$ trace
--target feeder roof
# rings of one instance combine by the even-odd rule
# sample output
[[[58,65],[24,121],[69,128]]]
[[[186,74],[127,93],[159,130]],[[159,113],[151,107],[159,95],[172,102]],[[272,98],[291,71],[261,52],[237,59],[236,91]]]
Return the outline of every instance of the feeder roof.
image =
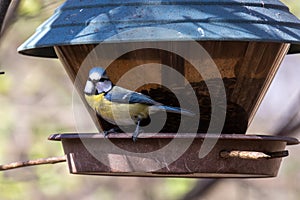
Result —
[[[251,41],[272,42],[291,43],[291,47],[288,53],[300,53],[300,20],[295,17],[284,4],[277,0],[191,0],[187,1],[179,0],[84,0],[68,0],[61,6],[60,6],[50,18],[37,28],[36,32],[24,43],[18,49],[19,53],[27,55],[43,57],[57,57],[55,52],[53,46],[67,45],[96,44],[103,42],[109,43],[130,42],[157,41],[187,41],[194,40],[205,41],[209,40],[214,41]],[[169,30],[177,32],[177,34],[169,34]]]

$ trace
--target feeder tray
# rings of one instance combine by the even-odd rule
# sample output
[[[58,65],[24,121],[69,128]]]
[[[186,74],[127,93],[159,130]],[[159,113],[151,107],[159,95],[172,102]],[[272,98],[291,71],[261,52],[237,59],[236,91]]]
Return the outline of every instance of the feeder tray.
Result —
[[[161,177],[198,177],[227,178],[247,178],[270,177],[275,177],[278,172],[282,158],[288,155],[288,151],[285,149],[286,145],[294,145],[299,143],[298,139],[287,137],[252,135],[246,135],[224,134],[220,135],[208,134],[196,134],[192,143],[182,155],[176,160],[169,164],[165,163],[166,159],[171,156],[172,152],[177,150],[177,148],[158,157],[149,157],[147,153],[164,147],[172,141],[179,146],[192,138],[193,134],[182,134],[178,135],[170,133],[161,133],[151,137],[147,137],[147,133],[141,134],[137,142],[133,142],[131,136],[124,133],[113,134],[106,138],[101,134],[54,134],[49,137],[50,140],[61,141],[67,158],[70,173],[75,174],[128,176]],[[216,144],[210,152],[203,158],[199,158],[199,150],[205,139],[218,139]],[[121,154],[114,148],[106,148],[108,141],[122,149],[126,150],[128,154]],[[145,169],[153,169],[157,166],[164,166],[163,168],[153,171]],[[99,161],[98,156],[105,160],[109,165]],[[135,153],[142,153],[135,156]]]

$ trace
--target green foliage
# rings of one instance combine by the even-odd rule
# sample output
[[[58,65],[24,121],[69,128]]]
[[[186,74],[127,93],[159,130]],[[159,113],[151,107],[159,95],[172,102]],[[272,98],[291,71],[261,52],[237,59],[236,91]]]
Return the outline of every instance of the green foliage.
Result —
[[[184,194],[192,189],[196,181],[196,179],[178,178],[166,178],[157,189],[157,192],[159,199],[178,199],[178,197],[180,197],[184,195]]]
[[[4,73],[4,75],[0,75],[0,94],[5,95],[9,93],[9,88],[10,88],[12,83],[12,79],[8,76],[7,77]]]
[[[299,1],[295,0],[281,0],[284,4],[288,6],[291,12],[299,18],[300,18],[300,5]]]
[[[22,0],[19,8],[19,12],[21,15],[32,16],[36,16],[41,12],[42,6],[42,1],[40,0]]]
[[[21,198],[19,197],[24,197],[24,200],[26,197],[26,192],[28,187],[21,182],[17,182],[12,180],[10,180],[3,178],[3,174],[0,174],[0,189],[1,193],[0,197],[1,199],[10,200],[16,200]]]
[[[163,189],[164,191],[162,199],[164,198],[173,199],[177,199],[177,198],[182,196],[193,188],[194,184],[196,180],[194,179],[176,178],[172,178],[170,179],[166,179]]]

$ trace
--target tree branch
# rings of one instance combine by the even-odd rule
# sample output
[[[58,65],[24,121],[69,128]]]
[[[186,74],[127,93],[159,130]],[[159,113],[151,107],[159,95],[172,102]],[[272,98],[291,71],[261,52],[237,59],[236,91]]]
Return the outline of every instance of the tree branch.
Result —
[[[12,24],[16,17],[16,11],[18,8],[20,4],[20,0],[0,0],[0,39],[2,36],[11,24]]]
[[[0,34],[2,31],[2,29],[4,22],[5,17],[11,2],[11,0],[0,0]]]
[[[43,158],[34,160],[24,161],[20,161],[7,164],[3,165],[0,165],[0,171],[10,170],[12,169],[24,167],[39,165],[48,164],[54,164],[67,161],[66,160],[66,156],[59,156],[61,157],[57,157]]]

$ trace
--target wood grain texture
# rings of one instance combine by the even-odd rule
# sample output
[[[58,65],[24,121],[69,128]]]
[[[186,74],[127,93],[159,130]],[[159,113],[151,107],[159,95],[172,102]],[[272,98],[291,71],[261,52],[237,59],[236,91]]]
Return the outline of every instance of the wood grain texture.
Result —
[[[198,128],[198,132],[205,132],[211,118],[210,113],[211,110],[210,97],[206,84],[214,81],[215,75],[210,73],[212,63],[211,58],[217,67],[224,83],[227,100],[227,111],[225,125],[223,130],[227,133],[245,133],[247,128],[266,92],[280,64],[288,49],[289,44],[262,42],[206,41],[199,42],[207,52],[210,57],[206,57],[202,55],[198,58],[193,58],[185,59],[174,53],[165,51],[160,49],[138,49],[124,54],[111,61],[115,54],[114,49],[123,48],[116,44],[107,44],[107,51],[97,51],[96,45],[85,45],[59,46],[55,47],[56,52],[70,78],[75,84],[76,88],[83,99],[83,89],[88,76],[88,72],[92,67],[101,66],[105,63],[107,64],[107,72],[113,83],[117,83],[126,72],[133,69],[138,66],[149,64],[158,65],[165,65],[171,67],[183,75],[192,85],[198,99],[199,107],[201,112],[202,127]],[[127,80],[129,85],[140,79],[156,79],[163,85],[166,83],[174,83],[174,88],[181,89],[184,96],[186,84],[183,80],[174,80],[161,69],[159,70],[153,70],[153,73],[147,73],[139,74]],[[142,91],[153,98],[167,105],[176,105],[177,103],[172,94],[158,84],[146,84],[139,87],[138,92]],[[86,105],[98,128],[107,129],[111,126],[96,116],[94,112]],[[191,59],[203,67],[203,71],[206,75],[205,81],[191,63]],[[176,48],[177,42],[169,42],[166,44]],[[173,131],[171,124],[166,132],[176,131],[176,127]],[[180,117],[172,120],[177,123],[180,123]],[[189,42],[186,42],[186,49],[189,50]]]

